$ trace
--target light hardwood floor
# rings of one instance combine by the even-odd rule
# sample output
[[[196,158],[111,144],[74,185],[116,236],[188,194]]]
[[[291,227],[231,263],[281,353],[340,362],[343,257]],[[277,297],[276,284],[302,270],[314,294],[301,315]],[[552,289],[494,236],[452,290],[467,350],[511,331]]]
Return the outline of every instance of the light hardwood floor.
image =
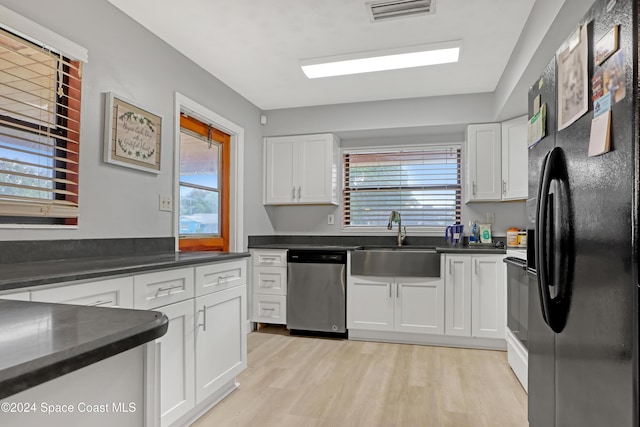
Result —
[[[240,387],[196,422],[193,427],[254,426],[346,427],[351,426],[445,427],[508,427],[527,426],[527,396],[507,363],[506,352],[312,338],[287,336],[285,329],[269,328],[248,335],[248,368],[237,377]]]

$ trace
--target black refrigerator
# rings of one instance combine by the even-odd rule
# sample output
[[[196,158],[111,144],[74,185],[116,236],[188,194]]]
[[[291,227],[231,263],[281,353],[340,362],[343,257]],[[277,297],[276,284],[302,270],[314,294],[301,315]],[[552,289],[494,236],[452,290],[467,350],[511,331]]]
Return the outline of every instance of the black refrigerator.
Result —
[[[545,136],[537,142],[530,140],[529,159],[528,243],[529,247],[529,361],[528,410],[530,427],[565,427],[638,426],[638,340],[638,215],[639,161],[638,138],[638,0],[600,0],[595,3],[564,44],[529,90],[529,119],[545,108]],[[588,157],[596,102],[607,93],[610,101],[610,152]],[[582,27],[588,43],[586,65],[565,68],[560,52],[575,48]],[[588,96],[588,110],[573,122],[567,119],[567,104],[579,105],[583,99]],[[585,80],[589,81],[586,93],[571,86]],[[615,43],[611,43],[612,32],[617,32]],[[567,69],[577,74],[567,77]],[[566,126],[558,131],[560,120]]]

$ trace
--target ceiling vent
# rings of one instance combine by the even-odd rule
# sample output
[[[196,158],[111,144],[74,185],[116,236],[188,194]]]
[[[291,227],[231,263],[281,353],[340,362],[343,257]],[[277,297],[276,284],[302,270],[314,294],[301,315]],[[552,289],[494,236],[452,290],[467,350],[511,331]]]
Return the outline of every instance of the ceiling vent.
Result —
[[[378,22],[386,20],[422,15],[433,14],[435,11],[435,0],[386,0],[367,3],[367,7],[369,11],[370,17],[372,22]]]

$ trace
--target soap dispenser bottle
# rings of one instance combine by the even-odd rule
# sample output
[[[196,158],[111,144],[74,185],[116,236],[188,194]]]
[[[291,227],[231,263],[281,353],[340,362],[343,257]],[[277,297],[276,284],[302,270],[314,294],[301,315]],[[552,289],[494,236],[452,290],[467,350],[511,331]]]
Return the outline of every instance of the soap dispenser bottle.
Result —
[[[477,243],[478,241],[477,236],[478,238],[478,232],[477,225],[476,221],[470,221],[469,226],[470,224],[470,230],[469,241],[469,245],[473,245]]]

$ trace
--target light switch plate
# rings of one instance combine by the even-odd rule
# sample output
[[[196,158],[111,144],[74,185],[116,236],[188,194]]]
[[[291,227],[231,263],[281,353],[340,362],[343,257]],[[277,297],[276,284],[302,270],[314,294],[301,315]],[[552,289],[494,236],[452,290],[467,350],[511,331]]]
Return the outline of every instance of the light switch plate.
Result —
[[[170,195],[164,195],[160,194],[159,197],[159,210],[162,211],[166,211],[171,212],[172,210],[172,199]]]
[[[334,223],[334,216],[333,214],[329,214],[328,217],[328,222],[327,220],[328,225],[333,225]]]

